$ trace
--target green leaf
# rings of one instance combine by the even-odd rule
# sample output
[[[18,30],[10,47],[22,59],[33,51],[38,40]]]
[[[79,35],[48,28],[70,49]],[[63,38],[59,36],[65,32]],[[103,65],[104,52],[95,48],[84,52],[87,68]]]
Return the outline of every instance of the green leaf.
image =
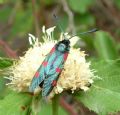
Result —
[[[120,9],[120,0],[115,0],[113,1],[117,7],[118,8]]]
[[[0,115],[26,115],[29,109],[29,106],[31,102],[32,96],[30,94],[24,93],[18,93],[10,91],[10,93],[2,100],[0,100]]]
[[[42,4],[48,5],[46,6],[53,5],[55,1],[55,0],[46,0],[42,1],[44,3]]]
[[[118,58],[118,53],[114,39],[107,33],[102,31],[98,31],[100,32],[96,32],[96,39],[94,40],[94,44],[97,52],[100,58],[106,60],[106,61],[109,60],[113,60]]]
[[[13,64],[13,60],[8,58],[1,58],[0,56],[0,69],[3,69],[12,65]]]
[[[95,83],[89,88],[91,89],[86,92],[81,92],[75,96],[80,101],[87,107],[91,110],[92,110],[99,114],[100,115],[107,115],[109,113],[116,113],[114,112],[120,111],[120,60],[116,61],[109,61],[108,63],[103,61],[99,61],[93,64],[92,65],[92,69],[95,69],[97,71],[96,74],[97,75],[102,78],[101,79],[101,80],[99,79],[95,81]]]
[[[5,86],[6,80],[2,77],[0,75],[0,98],[1,100],[4,96],[5,94],[6,84]]]
[[[7,81],[8,80],[4,79],[4,75],[7,75],[7,69],[6,68],[12,65],[14,60],[8,58],[4,58],[0,57],[0,99],[3,99],[4,95],[5,97],[6,92],[7,88],[6,90],[6,85],[5,85]]]
[[[4,0],[0,0],[0,4],[4,3]]]
[[[95,17],[89,13],[85,13],[85,14],[76,15],[75,18],[75,22],[78,27],[80,26],[91,27],[89,26],[94,26],[95,24]]]
[[[70,6],[72,9],[73,10],[79,13],[85,13],[88,9],[91,4],[93,4],[93,0],[68,0],[68,2]]]
[[[48,102],[47,104],[44,99],[43,100],[40,93],[38,96],[34,96],[32,102],[31,111],[32,115],[36,114],[37,115],[55,115],[53,114],[58,115],[56,114],[61,115],[68,115],[66,111],[61,107],[59,105],[59,100],[55,98],[57,97],[53,98],[57,100],[53,100],[55,101],[52,103]],[[58,107],[53,107],[53,106],[57,106]],[[55,110],[56,109],[58,110]]]
[[[59,106],[59,102],[58,97],[55,97],[55,99],[53,103],[52,104],[49,100],[49,102],[45,101],[45,98],[42,97],[41,93],[37,95],[34,95],[33,99],[32,97],[31,111],[31,115],[55,115],[53,114],[58,115],[68,115],[66,111],[61,107]]]
[[[12,9],[11,7],[7,6],[3,7],[0,9],[0,22],[5,23],[7,22]]]
[[[52,115],[52,105],[50,104],[44,104],[46,105],[42,105],[41,108],[39,115]],[[61,107],[59,107],[58,110],[58,115],[68,115],[68,113]]]
[[[31,6],[28,7],[30,8],[25,10],[21,8],[15,10],[17,10],[17,13],[14,20],[13,27],[12,26],[11,31],[10,36],[12,40],[13,36],[23,36],[27,33],[32,29],[33,21],[33,15],[30,14],[32,14],[32,10]]]

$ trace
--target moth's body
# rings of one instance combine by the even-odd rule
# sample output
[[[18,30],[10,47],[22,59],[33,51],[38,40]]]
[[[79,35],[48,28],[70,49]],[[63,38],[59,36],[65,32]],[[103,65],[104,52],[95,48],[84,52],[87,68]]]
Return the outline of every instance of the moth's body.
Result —
[[[45,74],[50,75],[54,74],[55,71],[53,70],[55,69],[59,66],[57,65],[61,65],[59,64],[62,63],[63,55],[63,53],[56,51],[54,53],[53,51],[52,58],[51,56],[47,62],[50,64],[47,64],[46,68],[44,69],[45,73]],[[51,62],[52,62],[52,63],[51,64]]]
[[[56,86],[57,81],[62,70],[64,65],[64,63],[66,60],[69,52],[70,46],[70,41],[65,39],[61,41],[56,44],[48,54],[41,65],[40,66],[36,73],[35,74],[32,80],[30,87],[30,91],[34,92],[32,91],[36,90],[34,89],[39,86],[42,87],[42,96],[48,96],[51,91],[52,90],[54,86]]]

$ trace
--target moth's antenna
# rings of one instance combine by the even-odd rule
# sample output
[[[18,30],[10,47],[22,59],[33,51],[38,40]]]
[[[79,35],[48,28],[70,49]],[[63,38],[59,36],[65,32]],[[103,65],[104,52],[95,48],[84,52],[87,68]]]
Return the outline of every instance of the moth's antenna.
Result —
[[[78,35],[82,35],[95,32],[99,30],[96,28],[93,29],[85,32],[84,32],[74,35],[73,36],[68,39],[70,39]]]
[[[61,25],[58,18],[54,13],[53,16],[59,28],[63,34],[63,35],[65,39],[65,35]]]

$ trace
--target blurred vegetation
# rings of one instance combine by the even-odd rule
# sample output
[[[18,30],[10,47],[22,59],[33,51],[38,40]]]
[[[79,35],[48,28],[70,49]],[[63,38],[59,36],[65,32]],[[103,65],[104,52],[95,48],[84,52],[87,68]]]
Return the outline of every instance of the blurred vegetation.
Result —
[[[100,115],[105,115],[110,112],[113,113],[120,110],[120,91],[119,93],[120,87],[119,85],[120,81],[119,65],[120,47],[120,0],[57,0],[21,0],[17,1],[13,0],[0,0],[0,57],[6,57],[4,58],[0,58],[0,70],[12,65],[13,60],[7,58],[18,58],[18,56],[24,55],[24,51],[29,48],[28,37],[28,33],[32,33],[37,37],[39,37],[39,41],[42,41],[41,36],[42,34],[41,29],[44,24],[48,28],[56,25],[56,24],[53,18],[53,14],[55,14],[60,18],[60,22],[64,31],[71,34],[75,34],[92,29],[93,28],[97,28],[100,30],[97,32],[92,34],[88,34],[84,36],[80,36],[81,38],[75,47],[79,47],[86,52],[89,56],[89,60],[92,60],[93,65],[91,68],[98,70],[97,75],[101,76],[105,80],[95,82],[96,86],[91,88],[91,92],[86,93],[76,94],[76,99],[71,98],[69,99],[73,101],[68,102],[63,99],[61,106],[65,109],[70,113],[68,108],[62,103],[64,102],[68,104],[72,108],[74,114],[74,109],[78,112],[74,115],[82,114],[82,112],[86,115],[93,115],[96,113],[91,112],[80,103],[81,102],[90,109],[94,111]],[[0,104],[4,105],[5,108],[1,109],[0,107],[0,114],[2,115],[7,110],[12,111],[11,109],[9,110],[10,106],[17,102],[21,98],[28,94],[19,95],[15,95],[14,92],[9,94],[4,98],[4,92],[10,92],[8,90],[4,91],[6,81],[0,76],[0,90],[2,93],[0,95]],[[19,106],[21,107],[21,104],[25,104],[25,106],[30,103],[31,97],[25,98],[24,102],[18,103],[18,108],[13,107],[16,108],[15,115],[18,115],[17,112],[20,113]],[[50,107],[44,107],[42,111],[44,115],[46,115],[52,110],[46,109]],[[56,39],[60,36],[60,31],[57,27],[55,34]],[[29,107],[24,107],[28,109],[21,114],[25,115],[30,113]],[[60,113],[67,115],[65,111],[60,108]],[[101,87],[104,89],[96,91],[96,87]],[[11,105],[6,106],[9,99],[11,104]],[[112,103],[116,103],[114,107],[113,107]],[[6,115],[12,115],[7,113],[6,113]],[[16,101],[14,99],[14,95],[15,96]],[[48,113],[44,113],[45,110]],[[110,99],[107,100],[108,96]],[[80,102],[76,100],[77,98]],[[76,110],[76,105],[78,106]],[[69,97],[69,95],[66,96]]]
[[[100,31],[94,34],[90,34],[85,36],[80,36],[84,39],[81,40],[85,43],[83,44],[79,44],[79,47],[86,50],[86,52],[94,56],[98,57],[98,54],[104,53],[101,51],[96,49],[101,49],[101,47],[105,50],[100,44],[105,44],[106,42],[108,43],[107,48],[108,49],[110,48],[109,47],[113,48],[111,52],[111,53],[115,53],[113,57],[113,59],[116,57],[120,49],[119,40],[120,31],[119,14],[120,4],[119,0],[115,0],[115,1],[110,0],[109,2],[105,0],[83,0],[85,1],[79,0],[65,0],[67,1],[62,0],[58,1],[52,0],[35,0],[37,1],[21,0],[16,2],[13,0],[4,0],[0,6],[0,40],[4,40],[5,44],[0,43],[2,50],[0,51],[0,55],[3,56],[10,56],[8,50],[5,45],[6,44],[12,48],[17,54],[15,55],[23,55],[23,51],[25,51],[28,47],[28,33],[32,33],[39,37],[39,40],[41,40],[40,36],[42,35],[41,29],[44,24],[46,27],[50,27],[56,25],[53,16],[54,12],[60,19],[60,22],[65,32],[69,32],[72,34],[79,33],[96,27],[100,29]],[[60,32],[57,28],[56,37],[58,39]],[[114,46],[109,45],[109,38],[112,39],[111,44],[114,42]],[[105,35],[104,36],[102,31],[101,30],[105,31],[105,34],[108,32],[109,35]],[[111,55],[107,49],[108,54],[105,55],[109,54]]]

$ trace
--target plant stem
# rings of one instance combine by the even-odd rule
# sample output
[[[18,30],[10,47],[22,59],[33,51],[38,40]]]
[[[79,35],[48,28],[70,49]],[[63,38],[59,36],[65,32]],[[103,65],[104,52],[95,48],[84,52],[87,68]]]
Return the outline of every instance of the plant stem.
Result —
[[[52,115],[58,115],[58,111],[59,103],[59,96],[57,95],[56,94],[52,101]]]

